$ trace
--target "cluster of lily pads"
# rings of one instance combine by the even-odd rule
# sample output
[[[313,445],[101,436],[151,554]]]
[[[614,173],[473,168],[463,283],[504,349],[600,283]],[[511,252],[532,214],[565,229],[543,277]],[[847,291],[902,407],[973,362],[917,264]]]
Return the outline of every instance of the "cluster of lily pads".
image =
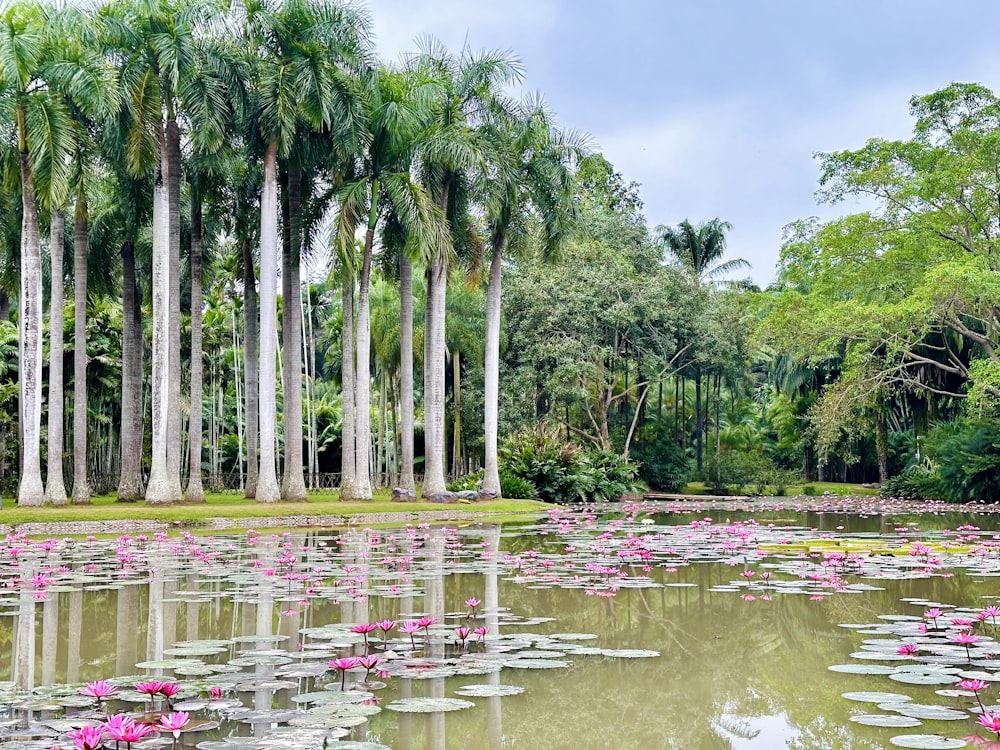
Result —
[[[890,534],[849,534],[764,519],[730,520],[696,504],[683,506],[697,517],[684,524],[664,515],[665,505],[626,502],[609,518],[596,509],[554,509],[531,529],[537,542],[512,543],[522,530],[412,526],[394,529],[355,529],[315,535],[248,533],[231,536],[140,534],[108,539],[33,539],[9,535],[0,550],[0,612],[12,615],[63,591],[174,581],[171,598],[196,605],[219,598],[279,611],[282,619],[306,614],[316,604],[374,607],[391,616],[371,621],[330,623],[292,629],[296,637],[266,633],[177,643],[135,668],[155,673],[110,678],[103,684],[115,692],[102,698],[75,685],[38,686],[29,692],[0,685],[0,703],[20,712],[55,712],[28,723],[0,727],[0,738],[32,738],[20,750],[72,747],[82,728],[102,726],[110,716],[125,715],[137,726],[152,727],[142,744],[169,740],[150,738],[154,732],[190,734],[247,725],[257,727],[254,746],[351,747],[347,736],[384,707],[378,693],[393,681],[493,675],[487,684],[467,685],[453,697],[400,698],[386,702],[385,709],[399,712],[460,710],[475,705],[466,698],[512,696],[524,688],[498,682],[501,670],[566,668],[574,657],[643,658],[659,655],[650,649],[600,649],[590,633],[533,634],[524,630],[553,618],[521,616],[471,595],[457,611],[406,611],[420,602],[428,609],[430,580],[469,572],[531,587],[577,590],[580,595],[613,598],[627,590],[691,585],[689,569],[706,563],[733,572],[708,590],[762,603],[784,595],[820,600],[877,589],[880,581],[952,576],[957,572],[1000,577],[1000,537],[972,526],[924,531],[911,523],[894,526]],[[985,671],[995,623],[984,622],[969,643],[948,640],[955,627],[922,618],[888,620],[869,628],[914,651],[905,655],[890,648],[861,648],[902,663],[889,669],[862,656],[851,667],[886,668],[896,681],[949,676],[953,691],[960,680],[990,680],[960,673]],[[138,685],[157,681],[177,688],[166,711],[149,711]],[[1000,715],[1000,706],[969,703],[985,689],[954,697],[963,718]],[[888,723],[923,720],[905,712],[939,713],[897,697],[880,702],[905,704],[900,711],[885,709]],[[246,740],[203,736],[201,750],[246,750]],[[834,508],[838,500],[822,499],[807,507],[805,502],[771,503],[768,510]],[[875,498],[861,510],[876,513],[902,506]],[[173,730],[162,726],[163,717],[185,713],[187,722]],[[184,588],[189,575],[210,585]],[[903,745],[907,747],[951,747],[955,745]],[[956,609],[952,617],[975,614]],[[964,657],[962,664],[939,661]]]
[[[890,741],[899,747],[941,750],[1000,742],[1000,704],[993,702],[1000,698],[992,689],[1000,679],[1000,644],[997,640],[1000,607],[994,604],[981,609],[960,608],[919,599],[907,599],[909,603],[924,608],[923,615],[882,615],[877,623],[841,625],[861,635],[873,636],[863,640],[860,650],[850,655],[854,661],[829,667],[833,672],[884,676],[896,683],[913,686],[935,686],[935,694],[947,701],[935,703],[918,703],[910,695],[891,692],[845,692],[842,697],[854,701],[875,704],[882,713],[867,711],[852,715],[851,720],[863,725],[898,728],[922,726],[923,722],[974,722],[975,726],[993,733],[994,737],[969,734],[959,737],[940,734],[909,734],[892,737]]]

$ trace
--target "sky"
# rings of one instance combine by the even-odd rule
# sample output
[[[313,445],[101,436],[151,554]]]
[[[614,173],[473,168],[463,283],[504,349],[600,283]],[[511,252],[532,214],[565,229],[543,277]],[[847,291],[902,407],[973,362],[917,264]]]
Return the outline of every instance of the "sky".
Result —
[[[983,0],[470,0],[367,0],[380,56],[390,61],[415,48],[416,37],[430,33],[448,46],[512,50],[525,64],[524,90],[541,93],[560,126],[587,132],[596,146],[626,179],[640,183],[648,225],[703,222],[718,217],[734,225],[728,236],[728,256],[749,260],[754,281],[764,287],[774,279],[784,225],[812,215],[827,219],[866,208],[863,204],[817,205],[818,152],[860,148],[869,137],[906,139],[912,131],[909,97],[938,90],[953,81],[978,82],[1000,90],[999,3]]]

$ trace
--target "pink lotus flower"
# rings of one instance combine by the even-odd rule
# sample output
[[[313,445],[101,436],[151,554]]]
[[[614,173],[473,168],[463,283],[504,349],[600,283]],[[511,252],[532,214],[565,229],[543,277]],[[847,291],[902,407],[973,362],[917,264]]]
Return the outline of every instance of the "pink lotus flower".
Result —
[[[983,713],[978,718],[978,723],[990,730],[998,734],[1000,738],[1000,714]]]
[[[387,633],[396,627],[396,621],[388,619],[375,623],[376,627],[384,633]]]
[[[106,680],[99,680],[94,682],[88,683],[85,687],[80,690],[81,694],[98,699],[98,704],[104,698],[109,697],[117,692],[118,688],[110,683]]]
[[[413,636],[414,633],[419,631],[421,628],[418,622],[413,620],[407,620],[400,624],[399,629],[402,632],[409,635],[411,640],[411,648],[415,650],[415,644]]]
[[[152,696],[160,692],[164,683],[159,681],[147,681],[147,682],[134,683],[134,688],[139,692],[147,695]]]
[[[158,692],[166,698],[167,705],[170,706],[172,697],[180,691],[180,687],[178,684],[170,682],[162,682]]]
[[[975,643],[979,640],[979,636],[966,632],[959,632],[949,638],[952,642],[963,645],[968,646]]]
[[[474,628],[473,632],[476,635],[480,637],[480,641],[484,640],[485,636],[488,632],[488,627],[482,626]]]
[[[938,608],[929,608],[924,614],[925,618],[930,619],[934,621],[935,627],[937,624],[937,618],[943,614],[942,610]]]
[[[328,661],[328,665],[333,669],[341,672],[341,691],[345,690],[346,671],[360,665],[359,657],[345,657]]]
[[[913,656],[917,653],[918,647],[914,644],[904,644],[897,649],[897,654],[905,656]]]
[[[422,617],[417,621],[420,627],[421,628],[426,630],[437,622],[437,618],[431,617]]]
[[[366,635],[372,632],[378,628],[378,625],[374,623],[366,623],[352,626],[351,631],[358,634],[362,634]]]
[[[371,670],[374,669],[382,660],[378,657],[373,655],[371,656],[366,656],[358,658],[358,665],[365,668],[366,672],[365,676],[365,680],[367,683]]]
[[[171,732],[175,739],[179,737],[181,730],[188,724],[189,714],[186,712],[177,712],[164,715],[159,718],[159,728]]]
[[[455,634],[460,640],[463,646],[463,648],[466,640],[472,632],[469,628],[462,626],[454,629]]]
[[[985,681],[976,679],[963,679],[956,684],[961,689],[976,692],[985,689],[989,687],[989,683]]]
[[[96,750],[101,744],[104,732],[104,728],[101,724],[96,726],[84,726],[79,729],[70,731],[67,735],[79,750]]]
[[[218,700],[222,698],[223,693],[221,687],[209,687],[209,695],[210,699],[214,700]]]
[[[104,725],[111,738],[117,741],[124,742],[129,746],[134,742],[138,742],[155,730],[152,725],[141,723],[137,725],[131,717],[124,717],[119,721],[111,722],[110,720]]]
[[[477,598],[473,597],[465,601],[466,606],[470,607],[471,611],[471,616],[476,617],[476,608],[482,603]]]

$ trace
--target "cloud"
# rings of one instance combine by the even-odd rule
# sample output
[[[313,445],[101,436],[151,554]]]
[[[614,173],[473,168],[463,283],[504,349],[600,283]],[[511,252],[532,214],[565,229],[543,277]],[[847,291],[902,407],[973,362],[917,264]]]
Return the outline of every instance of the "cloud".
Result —
[[[430,34],[438,38],[451,49],[459,49],[467,41],[473,49],[498,47],[503,49],[521,47],[526,38],[543,35],[553,29],[558,21],[555,0],[507,0],[503,3],[485,2],[442,2],[438,0],[369,0],[368,7],[374,19],[374,31],[379,53],[385,60],[395,60],[402,54],[415,48],[414,41],[419,35]]]

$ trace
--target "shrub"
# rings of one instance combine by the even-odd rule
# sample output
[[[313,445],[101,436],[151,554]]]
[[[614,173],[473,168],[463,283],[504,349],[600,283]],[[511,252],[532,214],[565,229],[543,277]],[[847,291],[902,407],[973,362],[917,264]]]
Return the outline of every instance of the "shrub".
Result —
[[[718,456],[713,453],[709,455],[706,467],[706,482],[717,492],[724,493],[730,491],[741,495],[749,485],[761,495],[767,487],[769,474],[775,470],[770,460],[761,452],[722,451]]]
[[[539,495],[534,485],[530,482],[506,471],[501,471],[499,475],[501,487],[502,496],[509,499],[536,499]]]
[[[880,491],[881,497],[908,499],[914,500],[928,498],[935,494],[933,489],[937,479],[931,472],[924,468],[914,467],[906,471],[891,477],[882,484]]]
[[[651,489],[665,491],[675,491],[682,490],[690,479],[691,471],[690,460],[685,451],[672,437],[664,433],[649,440],[636,443],[632,454],[639,463],[639,477],[648,484]]]
[[[992,420],[977,420],[959,424],[944,425],[931,431],[926,442],[928,455],[934,468],[934,477],[928,480],[928,488],[938,496],[950,502],[983,502],[992,503],[1000,501],[1000,425]]]
[[[815,496],[818,494],[818,490],[816,486],[811,484],[808,484],[803,486],[802,494],[806,496]]]
[[[590,499],[605,500],[617,499],[634,489],[637,467],[614,453],[598,451],[587,453],[577,445],[564,440],[559,430],[542,423],[532,429],[525,429],[509,437],[499,452],[505,473],[527,482],[536,490],[536,497],[546,502],[569,503]],[[513,497],[518,495],[508,495],[504,488],[504,496]]]
[[[480,471],[475,473],[460,477],[451,482],[447,486],[447,490],[451,492],[455,492],[472,490],[476,490],[480,489],[484,475],[484,471]]]

